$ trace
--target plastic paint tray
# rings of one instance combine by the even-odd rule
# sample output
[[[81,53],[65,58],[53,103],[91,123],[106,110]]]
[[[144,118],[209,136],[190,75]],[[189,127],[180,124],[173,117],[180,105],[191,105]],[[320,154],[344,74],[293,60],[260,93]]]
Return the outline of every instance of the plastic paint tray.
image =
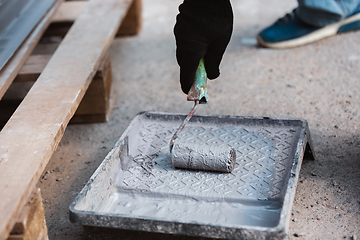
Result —
[[[197,236],[217,238],[248,239],[285,239],[287,231],[294,197],[302,161],[304,157],[314,159],[311,150],[311,140],[307,122],[300,119],[289,119],[224,116],[193,116],[178,138],[186,138],[191,142],[199,142],[211,145],[227,144],[237,149],[237,163],[232,173],[222,173],[182,170],[173,168],[169,151],[169,143],[173,133],[187,115],[144,112],[137,115],[111,151],[70,206],[70,221],[82,225]]]

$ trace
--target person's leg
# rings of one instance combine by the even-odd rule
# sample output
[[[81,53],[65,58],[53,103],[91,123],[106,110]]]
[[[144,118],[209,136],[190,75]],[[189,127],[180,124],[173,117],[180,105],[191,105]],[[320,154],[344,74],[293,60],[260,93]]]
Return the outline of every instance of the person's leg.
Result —
[[[310,25],[317,27],[321,27],[338,22],[351,15],[359,11],[360,0],[344,0],[340,1],[336,0],[298,0],[298,8],[295,10],[301,20]]]
[[[287,48],[301,46],[336,34],[342,32],[360,29],[360,0],[298,0],[299,6],[292,12],[281,18],[272,25],[260,32],[257,38],[260,45],[273,48]]]

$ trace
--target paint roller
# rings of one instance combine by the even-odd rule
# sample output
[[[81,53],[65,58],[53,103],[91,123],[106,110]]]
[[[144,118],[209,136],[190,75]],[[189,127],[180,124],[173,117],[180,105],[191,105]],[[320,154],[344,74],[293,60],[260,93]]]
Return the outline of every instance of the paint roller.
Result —
[[[203,59],[201,59],[197,69],[194,82],[187,96],[187,101],[194,101],[194,106],[186,118],[173,135],[170,144],[170,150],[173,166],[177,168],[223,172],[229,173],[234,169],[236,160],[236,152],[234,148],[223,145],[212,146],[201,143],[190,143],[181,139],[177,140],[179,135],[196,111],[200,103],[201,104],[205,104],[208,102],[207,77]]]

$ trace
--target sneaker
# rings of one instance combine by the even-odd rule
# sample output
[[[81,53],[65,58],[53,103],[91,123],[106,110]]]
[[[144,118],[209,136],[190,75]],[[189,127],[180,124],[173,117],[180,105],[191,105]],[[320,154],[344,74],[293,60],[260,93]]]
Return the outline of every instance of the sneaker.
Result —
[[[336,23],[328,25],[324,27],[315,27],[308,24],[300,20],[294,9],[292,13],[287,14],[282,18],[278,20],[271,26],[267,28],[260,32],[257,38],[259,44],[265,47],[274,48],[289,48],[301,46],[307,44],[323,39],[327,37],[333,36],[339,33],[360,29],[360,13],[358,12]]]

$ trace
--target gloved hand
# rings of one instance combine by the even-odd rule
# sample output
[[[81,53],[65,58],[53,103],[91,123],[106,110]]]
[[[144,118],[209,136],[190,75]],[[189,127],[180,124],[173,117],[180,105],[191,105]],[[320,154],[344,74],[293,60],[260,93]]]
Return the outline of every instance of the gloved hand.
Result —
[[[180,67],[180,80],[182,91],[187,95],[194,81],[195,75],[200,59],[204,57],[205,68],[209,79],[215,79],[220,75],[219,66],[226,48],[230,40],[233,28],[233,14],[230,0],[185,0],[179,7],[179,13],[177,16],[177,21],[175,25],[174,30],[177,48],[176,53],[177,61]]]

